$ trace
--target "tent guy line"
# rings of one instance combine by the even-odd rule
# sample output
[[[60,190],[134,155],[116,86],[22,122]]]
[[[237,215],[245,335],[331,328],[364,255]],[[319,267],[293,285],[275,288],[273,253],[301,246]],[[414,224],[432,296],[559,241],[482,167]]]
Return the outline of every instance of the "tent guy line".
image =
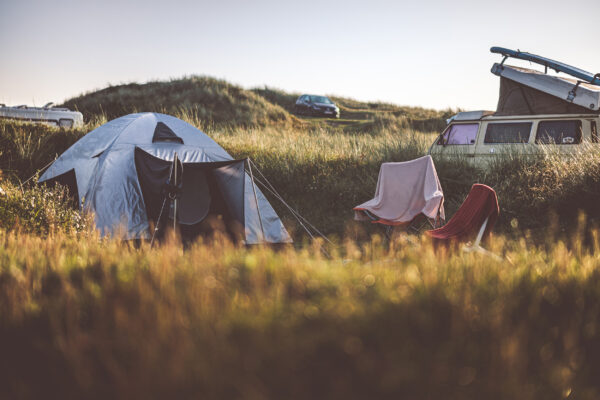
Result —
[[[272,184],[268,180],[252,160],[248,158],[257,171],[261,176],[268,184],[268,186],[257,178],[255,178],[257,182],[261,185],[281,202],[292,214],[298,221],[301,226],[302,226],[312,239],[314,239],[314,235],[310,231],[302,222],[301,219],[314,230],[317,234],[328,242],[332,245],[334,245],[334,243],[296,210],[290,206],[276,190]]]

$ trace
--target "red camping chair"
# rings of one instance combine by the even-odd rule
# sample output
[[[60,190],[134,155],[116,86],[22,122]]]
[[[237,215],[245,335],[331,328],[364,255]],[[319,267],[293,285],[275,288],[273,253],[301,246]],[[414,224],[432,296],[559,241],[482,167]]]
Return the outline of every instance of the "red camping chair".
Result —
[[[489,236],[495,224],[499,214],[499,209],[497,197],[495,192],[491,187],[481,184],[474,184],[465,200],[459,209],[445,226],[437,229],[426,231],[426,234],[431,237],[437,242],[444,243],[453,243],[463,242],[471,238],[475,232],[479,232],[471,249],[482,250],[479,245],[481,241]]]

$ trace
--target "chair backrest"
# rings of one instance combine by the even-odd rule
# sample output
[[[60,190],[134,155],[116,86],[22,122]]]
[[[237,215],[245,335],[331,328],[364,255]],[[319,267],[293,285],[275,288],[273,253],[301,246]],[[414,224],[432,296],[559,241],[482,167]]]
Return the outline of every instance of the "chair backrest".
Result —
[[[487,223],[479,239],[485,239],[491,232],[495,224],[499,214],[499,208],[496,193],[491,187],[481,184],[474,184],[471,189],[467,197],[459,209],[445,226],[431,231],[426,231],[428,235],[436,239],[445,240],[456,240],[461,241],[470,238],[474,233],[479,231],[484,223]]]
[[[415,219],[418,215],[423,214],[430,218],[436,218],[438,214],[445,219],[443,204],[443,193],[432,158],[428,155],[411,161],[383,163],[381,166],[374,198],[353,208],[356,220],[367,220],[371,218],[362,216],[365,210],[377,218],[377,222],[388,225],[400,225],[409,223]]]

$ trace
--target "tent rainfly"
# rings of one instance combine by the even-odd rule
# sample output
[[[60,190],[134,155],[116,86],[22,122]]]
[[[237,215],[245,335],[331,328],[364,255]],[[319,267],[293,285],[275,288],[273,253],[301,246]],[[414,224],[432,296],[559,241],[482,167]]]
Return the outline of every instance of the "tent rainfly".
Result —
[[[245,160],[235,160],[211,138],[193,126],[175,117],[157,113],[138,113],[124,116],[111,121],[88,133],[62,154],[40,178],[39,182],[58,182],[68,186],[78,206],[93,212],[96,225],[104,237],[118,235],[126,239],[149,239],[152,235],[150,228],[160,217],[160,224],[176,215],[178,224],[183,232],[193,236],[212,228],[216,222],[226,225],[227,230],[236,232],[246,244],[269,243],[287,243],[292,241],[281,221],[265,197],[245,171]],[[173,211],[172,202],[165,208],[166,186],[170,179],[176,156],[179,160],[180,175],[177,212]]]

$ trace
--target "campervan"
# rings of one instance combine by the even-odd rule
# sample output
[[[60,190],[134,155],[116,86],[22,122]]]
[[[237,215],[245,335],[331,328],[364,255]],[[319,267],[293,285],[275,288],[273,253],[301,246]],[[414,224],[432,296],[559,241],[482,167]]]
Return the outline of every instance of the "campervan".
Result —
[[[25,121],[36,123],[40,123],[67,128],[80,127],[83,125],[83,117],[81,113],[76,111],[72,111],[67,108],[55,107],[53,103],[49,103],[41,107],[29,107],[25,105],[15,106],[7,106],[0,103],[0,118],[5,119],[9,119]]]
[[[508,154],[517,154],[525,156],[538,154],[542,151],[552,149],[565,154],[577,152],[582,145],[590,143],[599,143],[598,130],[600,123],[600,116],[588,114],[556,114],[509,116],[496,115],[492,112],[481,111],[459,113],[452,119],[448,126],[432,145],[429,153],[435,157],[461,157],[471,164],[485,167],[491,161]]]
[[[598,132],[600,121],[600,74],[595,75],[568,65],[531,54],[494,47],[490,51],[504,55],[504,61],[493,65],[492,72],[500,77],[500,95],[496,111],[483,111],[461,112],[450,119],[446,128],[436,139],[428,152],[435,157],[459,157],[476,166],[485,167],[489,162],[509,154],[517,154],[525,156],[538,154],[543,150],[551,149],[561,154],[575,153],[584,145],[599,143]],[[546,67],[544,72],[504,65],[505,60],[510,57],[534,62]],[[548,68],[570,75],[570,77],[547,74]]]

